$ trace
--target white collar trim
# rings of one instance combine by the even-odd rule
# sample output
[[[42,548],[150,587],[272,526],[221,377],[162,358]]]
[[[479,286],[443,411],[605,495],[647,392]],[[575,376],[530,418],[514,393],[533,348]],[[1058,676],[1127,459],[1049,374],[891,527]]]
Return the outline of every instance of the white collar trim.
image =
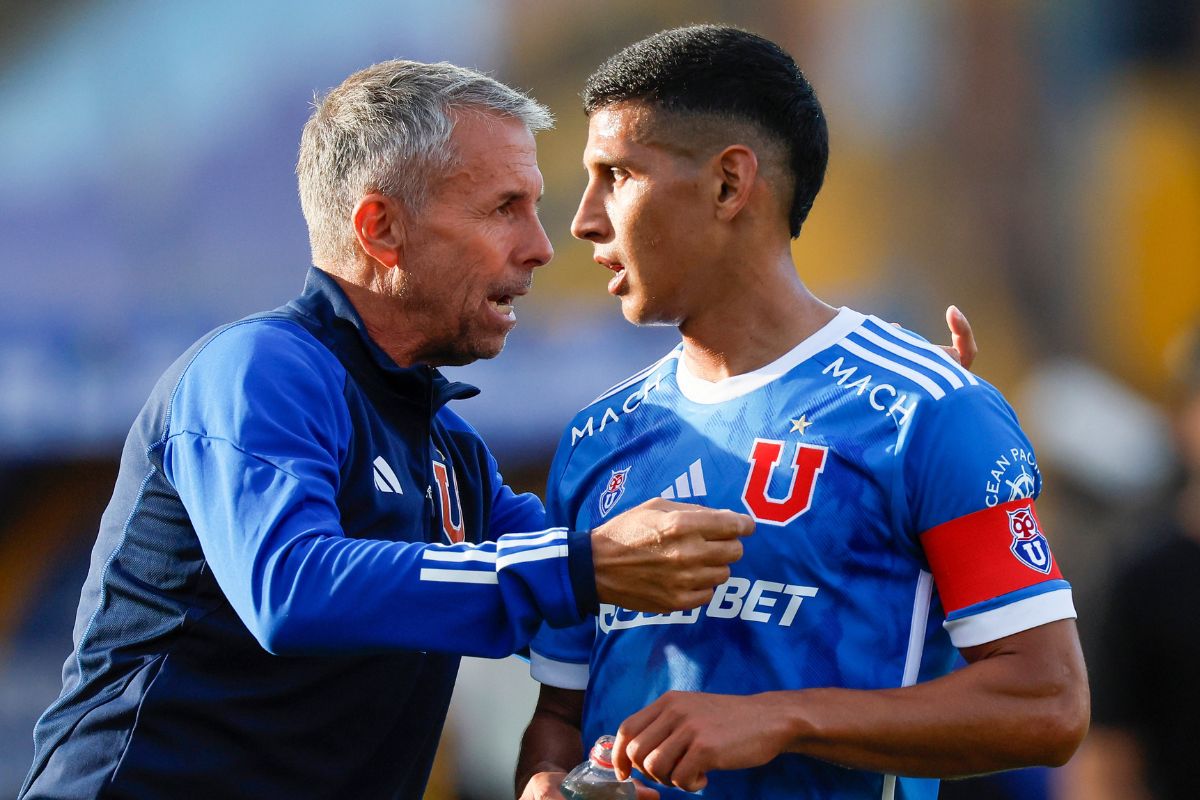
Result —
[[[693,402],[703,404],[717,404],[739,397],[756,390],[778,379],[812,356],[833,345],[862,324],[866,316],[843,306],[832,320],[775,361],[753,371],[711,382],[696,376],[687,367],[686,358],[681,355],[676,368],[676,381],[684,397]]]

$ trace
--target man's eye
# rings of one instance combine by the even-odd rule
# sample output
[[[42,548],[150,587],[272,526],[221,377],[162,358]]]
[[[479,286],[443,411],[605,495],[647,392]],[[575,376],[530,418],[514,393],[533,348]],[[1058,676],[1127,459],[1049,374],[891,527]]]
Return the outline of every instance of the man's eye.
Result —
[[[614,181],[620,181],[628,177],[628,173],[624,170],[618,167],[610,167],[609,170]]]

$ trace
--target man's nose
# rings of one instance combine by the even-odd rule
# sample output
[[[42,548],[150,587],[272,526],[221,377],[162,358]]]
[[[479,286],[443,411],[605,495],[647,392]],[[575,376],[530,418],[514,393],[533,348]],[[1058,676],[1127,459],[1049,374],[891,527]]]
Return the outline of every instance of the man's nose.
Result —
[[[578,208],[571,225],[571,233],[575,238],[596,243],[607,241],[611,236],[611,228],[600,191],[594,182],[590,182],[582,197]]]
[[[523,262],[525,266],[531,269],[543,266],[552,260],[554,253],[553,247],[540,220],[535,217],[534,222],[534,232],[530,244],[530,248]]]

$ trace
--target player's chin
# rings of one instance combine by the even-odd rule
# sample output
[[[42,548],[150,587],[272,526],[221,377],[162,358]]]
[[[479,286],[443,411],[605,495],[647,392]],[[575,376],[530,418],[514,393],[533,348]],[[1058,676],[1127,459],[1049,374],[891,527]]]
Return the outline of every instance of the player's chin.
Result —
[[[658,307],[658,305],[643,298],[632,295],[621,296],[621,304],[622,314],[628,322],[640,326],[678,326],[678,316],[670,310]]]

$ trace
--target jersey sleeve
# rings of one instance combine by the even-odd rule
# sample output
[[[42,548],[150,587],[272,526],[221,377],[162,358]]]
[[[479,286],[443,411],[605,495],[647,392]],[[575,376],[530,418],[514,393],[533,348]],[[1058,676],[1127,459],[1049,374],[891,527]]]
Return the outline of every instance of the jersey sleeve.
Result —
[[[247,628],[269,652],[284,654],[428,650],[497,657],[526,645],[544,618],[566,626],[580,619],[568,577],[565,530],[545,529],[509,535],[480,545],[443,545],[350,538],[343,531],[336,496],[352,427],[343,395],[346,373],[331,353],[296,325],[280,321],[258,321],[228,328],[201,349],[183,373],[172,400],[162,454],[163,471],[180,496],[215,579]],[[525,504],[524,520],[540,519]]]
[[[596,632],[595,616],[588,615],[581,623],[560,629],[543,624],[530,644],[530,672],[532,677],[541,683],[559,688],[581,690],[588,688],[590,658]],[[569,499],[563,495],[562,482],[572,451],[570,440],[566,434],[561,441],[551,466],[546,493],[547,524],[572,527],[575,520],[569,508]]]
[[[946,615],[945,626],[955,646],[962,648],[977,645],[1057,620],[1076,617],[1069,586],[1058,568],[1034,506],[1041,489],[1041,477],[1034,452],[1011,408],[993,388],[982,383],[950,393],[939,400],[930,400],[920,420],[905,433],[903,470],[909,530],[915,533],[930,567]]]

